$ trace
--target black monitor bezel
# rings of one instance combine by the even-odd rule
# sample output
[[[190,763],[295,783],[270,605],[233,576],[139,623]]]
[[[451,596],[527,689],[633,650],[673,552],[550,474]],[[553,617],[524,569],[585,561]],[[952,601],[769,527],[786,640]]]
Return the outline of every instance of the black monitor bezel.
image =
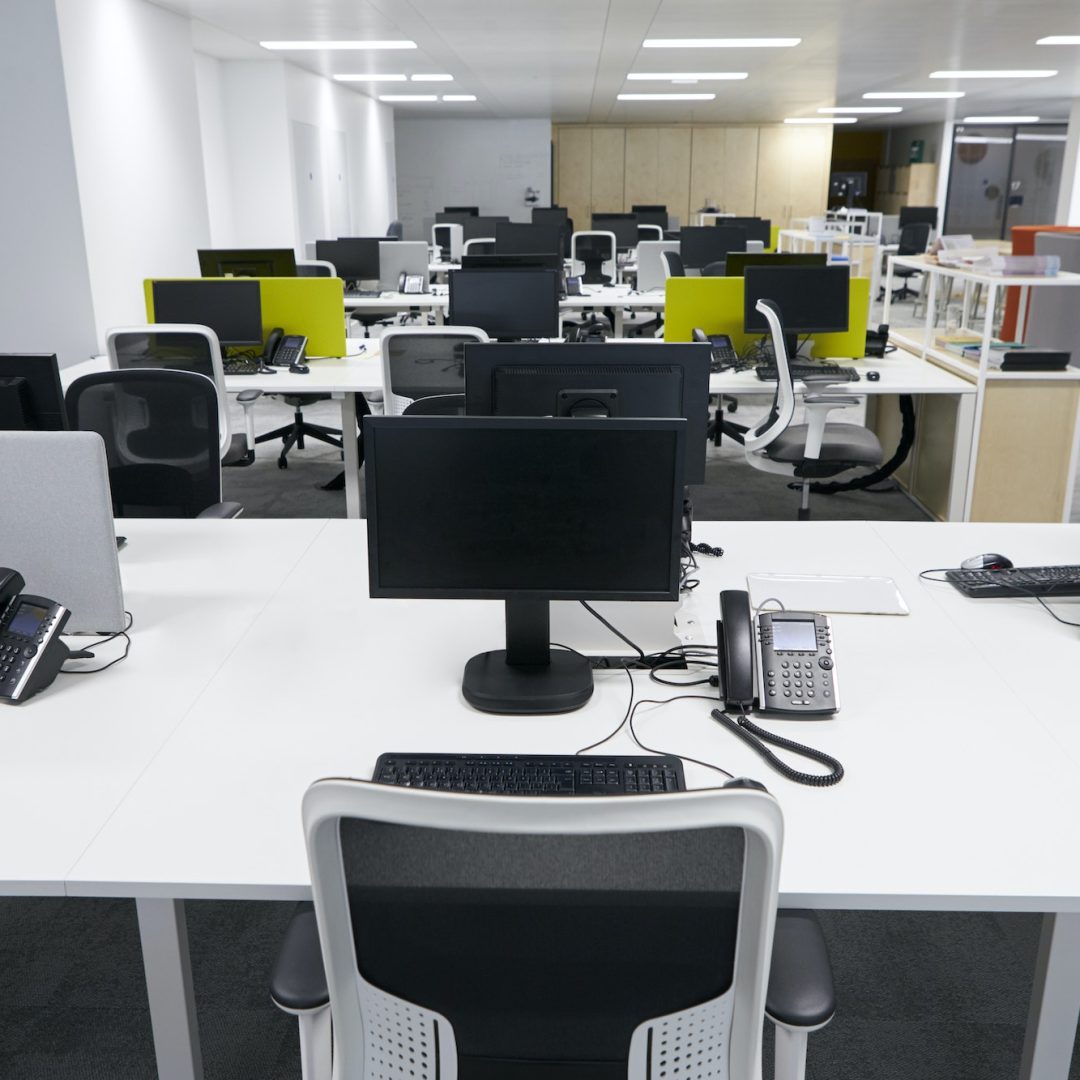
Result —
[[[194,324],[206,326],[214,332],[221,348],[262,346],[263,342],[261,288],[259,279],[241,278],[199,279],[162,279],[151,281],[155,324],[174,325]],[[250,298],[254,295],[254,306],[249,314],[254,315],[257,307],[257,316],[252,319],[251,328],[258,326],[257,336],[243,339],[222,338],[215,327],[205,319],[193,318],[167,323],[160,317],[159,289],[167,290],[178,286],[201,288],[208,291],[225,289],[244,290],[250,303]],[[234,300],[240,299],[241,295],[238,291],[234,296]]]
[[[658,204],[633,204],[630,211],[638,217],[638,225],[657,225],[663,230],[667,230],[670,217],[667,206]]]
[[[557,220],[564,228],[569,219],[568,211],[567,207],[553,206],[547,207],[533,207],[531,210],[530,222],[534,224],[549,224],[553,221],[537,221],[535,216],[539,213],[543,215],[551,215],[551,220]]]
[[[613,232],[616,238],[616,251],[628,251],[634,249],[638,243],[637,234],[638,216],[634,213],[610,212],[597,212],[590,216],[590,232]],[[622,238],[625,242],[620,242],[620,231],[611,225],[621,225],[627,229]],[[597,219],[612,218],[612,224],[597,224]],[[634,238],[626,240],[631,231]]]
[[[467,241],[479,239],[495,238],[496,227],[499,222],[510,222],[509,215],[479,215],[477,216],[464,216],[462,220],[463,230],[463,240]]]
[[[526,274],[545,275],[551,282],[551,291],[553,299],[552,312],[553,321],[546,324],[543,330],[536,332],[520,333],[515,336],[521,338],[541,338],[558,336],[560,323],[559,306],[561,274],[553,270],[530,268],[505,270],[505,273],[515,275],[518,279]],[[483,322],[458,319],[458,308],[455,302],[455,283],[465,279],[458,275],[483,274],[490,281],[494,272],[490,270],[472,270],[463,268],[452,272],[449,278],[449,302],[447,314],[447,324],[452,325],[478,326],[490,334]]]
[[[746,251],[747,229],[740,227],[717,226],[688,226],[681,229],[679,238],[681,259],[685,268],[699,270],[712,263],[725,260],[728,253],[732,251]],[[707,244],[710,240],[716,242],[715,250],[711,253],[713,257],[696,262],[698,256],[687,253],[687,243],[688,239],[692,254],[695,243]],[[725,231],[741,233],[742,248],[728,247],[716,240]],[[717,253],[720,247],[724,248],[723,253]]]
[[[447,213],[458,213],[474,217],[480,215],[479,206],[444,206],[442,212]]]
[[[548,269],[561,274],[564,269],[564,260],[561,255],[552,253],[502,254],[496,252],[495,254],[461,255],[461,269],[488,270]]]
[[[24,378],[29,386],[31,415],[40,419],[42,414],[55,417],[56,423],[51,425],[24,428],[33,431],[53,431],[68,430],[69,426],[57,355],[53,353],[0,353],[0,379]],[[45,405],[56,404],[54,409],[39,409],[41,395],[49,399]],[[42,372],[42,365],[48,365],[49,371]],[[31,370],[35,373],[32,377],[27,372]]]
[[[762,272],[769,274],[799,275],[825,273],[832,274],[838,281],[841,273],[845,280],[845,320],[842,327],[839,323],[810,326],[792,323],[789,316],[784,311],[782,300],[774,296],[766,298],[775,300],[780,309],[785,334],[847,333],[850,329],[851,308],[850,299],[850,267],[846,265],[832,265],[824,267],[801,267],[797,266],[777,267],[749,267],[744,279],[744,332],[751,334],[769,334],[769,327],[764,316],[755,310],[757,300],[763,298],[759,289],[752,288],[755,279]]]
[[[229,277],[298,277],[295,253],[293,248],[210,248],[197,250],[201,277],[206,278]],[[224,261],[243,262],[269,261],[273,270],[279,270],[284,266],[286,272],[274,272],[267,274],[235,274],[222,273],[220,264]],[[231,260],[223,259],[227,255],[236,256]]]
[[[496,225],[495,238],[495,254],[517,255],[542,254],[555,254],[561,257],[564,227],[550,223],[499,221]],[[532,246],[522,248],[518,243],[523,238],[532,242]],[[546,234],[547,240],[543,239]]]
[[[669,590],[572,590],[441,588],[384,588],[379,584],[378,567],[379,544],[378,529],[379,504],[376,479],[378,475],[378,432],[384,425],[399,432],[411,424],[429,430],[441,428],[474,429],[542,429],[557,426],[572,430],[614,431],[619,430],[669,430],[676,440],[674,451],[677,460],[685,457],[688,421],[681,419],[607,419],[603,420],[502,417],[399,417],[375,416],[365,419],[364,434],[369,590],[370,597],[379,599],[522,600],[671,601],[679,599],[679,574],[682,549],[682,519],[684,490],[679,477],[672,482],[671,537],[669,548]],[[438,549],[433,547],[433,557],[438,558]]]
[[[824,253],[802,252],[731,252],[725,261],[725,276],[743,277],[746,266],[764,266],[768,267],[791,266],[828,266],[828,255]],[[734,257],[737,270],[731,264]]]
[[[717,217],[712,227],[746,228],[747,232],[747,242],[759,241],[767,248],[771,242],[771,220],[754,216],[743,216],[737,215],[731,218],[725,217]],[[757,235],[753,235],[756,231]]]
[[[381,267],[379,248],[379,244],[386,241],[387,237],[363,236],[365,237],[340,237],[333,239],[316,240],[316,257],[332,263],[339,278],[348,281],[375,281],[379,279]],[[325,248],[320,248],[321,245],[337,245],[363,243],[365,253],[374,252],[374,273],[370,272],[372,268],[372,261],[368,253],[360,263],[363,273],[348,273],[344,271],[356,269],[357,261],[350,264],[347,260],[343,270],[338,259],[326,257]]]

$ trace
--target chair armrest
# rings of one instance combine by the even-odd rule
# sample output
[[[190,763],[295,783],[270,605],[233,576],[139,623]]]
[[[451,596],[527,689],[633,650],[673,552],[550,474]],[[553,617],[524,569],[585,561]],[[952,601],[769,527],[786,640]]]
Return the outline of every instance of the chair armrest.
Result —
[[[207,507],[197,515],[197,519],[229,519],[239,517],[243,511],[243,506],[236,502],[220,502]]]
[[[305,910],[296,915],[288,927],[271,976],[271,997],[279,1007],[292,1012],[314,1010],[329,1004],[329,993],[322,960],[316,918],[313,910]]]
[[[770,1020],[787,1027],[816,1028],[828,1023],[835,1011],[835,991],[826,944],[817,919],[810,911],[778,911],[776,922],[770,975],[766,999],[766,1013]]]
[[[255,402],[258,398],[262,396],[263,391],[259,389],[251,389],[240,391],[236,396],[237,400],[241,405],[246,406]]]
[[[827,404],[833,407],[850,407],[858,404],[858,400],[852,396],[844,395],[831,395],[818,393],[804,394],[802,399],[804,404]]]

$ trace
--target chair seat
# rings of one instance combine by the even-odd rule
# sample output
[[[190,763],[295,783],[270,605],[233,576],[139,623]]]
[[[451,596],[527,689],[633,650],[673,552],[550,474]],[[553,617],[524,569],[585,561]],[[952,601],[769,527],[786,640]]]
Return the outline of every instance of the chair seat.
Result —
[[[822,446],[818,461],[848,466],[881,464],[883,456],[883,449],[875,434],[868,429],[856,424],[826,424]],[[766,449],[767,457],[774,461],[797,464],[804,460],[808,426],[802,424],[789,426]]]

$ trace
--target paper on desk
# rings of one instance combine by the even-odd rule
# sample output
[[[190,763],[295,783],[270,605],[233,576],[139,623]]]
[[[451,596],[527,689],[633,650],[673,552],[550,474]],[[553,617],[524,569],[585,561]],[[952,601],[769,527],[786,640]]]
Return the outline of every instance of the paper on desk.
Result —
[[[779,599],[788,610],[828,613],[852,613],[898,615],[908,615],[909,610],[894,580],[886,577],[784,574],[761,572],[746,575],[752,606],[756,608],[770,598]]]

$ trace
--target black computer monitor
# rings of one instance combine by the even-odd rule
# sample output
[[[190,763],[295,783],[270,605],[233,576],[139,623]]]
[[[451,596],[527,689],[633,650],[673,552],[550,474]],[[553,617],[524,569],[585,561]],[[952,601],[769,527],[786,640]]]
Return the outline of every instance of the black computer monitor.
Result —
[[[497,254],[463,255],[461,265],[462,269],[491,270],[545,269],[561,273],[565,267],[562,257],[556,253],[539,253],[511,254],[495,253]]]
[[[901,229],[908,224],[927,223],[936,229],[938,217],[938,206],[905,206],[900,208],[899,215],[899,225]]]
[[[691,226],[682,228],[679,235],[680,245],[680,254],[684,267],[691,269],[700,269],[713,263],[725,260],[728,252],[746,251],[747,231],[743,228],[736,228],[709,226]]]
[[[56,354],[0,354],[0,430],[65,430],[68,426]]]
[[[466,220],[476,215],[463,212],[451,211],[438,211],[435,216],[435,224],[460,224],[464,226]]]
[[[746,230],[746,241],[758,241],[766,247],[770,247],[771,239],[771,219],[766,219],[755,217],[733,217],[731,218],[718,218],[714,223],[714,227],[742,228]]]
[[[668,226],[669,217],[666,205],[652,204],[633,204],[632,211],[637,217],[637,224],[642,225],[656,225],[665,231]]]
[[[445,206],[443,212],[463,214],[470,216],[479,216],[479,206]]]
[[[460,326],[477,326],[493,338],[508,340],[555,337],[559,335],[559,274],[553,270],[535,269],[518,269],[501,271],[462,269],[449,274],[449,323]]]
[[[297,268],[294,250],[289,248],[267,248],[263,249],[198,249],[201,277],[297,277]]]
[[[551,207],[533,207],[531,211],[531,220],[533,224],[557,224],[564,227],[568,220],[568,208],[553,206]]]
[[[260,282],[249,280],[204,280],[153,281],[152,290],[155,323],[190,324],[205,325],[214,331],[222,347],[262,345]]]
[[[466,415],[644,418],[684,418],[688,420],[685,485],[705,482],[705,458],[711,348],[708,344],[609,342],[603,345],[580,343],[465,344]]]
[[[579,708],[592,694],[592,677],[588,659],[577,653],[550,647],[550,600],[675,600],[678,594],[686,421],[446,417],[369,417],[364,426],[370,596],[378,598],[497,599],[506,601],[506,649],[482,653],[467,661],[462,686],[463,696],[478,710],[503,713],[555,713]]]
[[[366,280],[378,280],[380,276],[379,243],[387,241],[387,237],[356,237],[316,241],[316,259],[330,261],[335,267],[338,277],[351,282]]]
[[[850,272],[847,266],[802,267],[798,266],[767,267],[751,266],[746,269],[744,277],[744,328],[747,333],[768,334],[769,327],[765,317],[755,309],[758,299],[770,299],[778,305],[787,341],[789,357],[795,354],[794,344],[799,334],[834,332],[847,332],[849,325]]]
[[[636,247],[638,240],[637,234],[638,216],[633,213],[594,213],[591,217],[591,231],[612,231],[616,238],[616,245],[618,250],[630,250]]]
[[[797,253],[732,252],[727,255],[725,263],[725,276],[744,276],[746,266],[826,266],[828,262],[828,254],[807,252]]]
[[[504,215],[500,216],[490,215],[486,216],[467,216],[462,219],[463,231],[463,237],[465,241],[475,239],[495,237],[497,224],[501,222],[509,222],[509,217]]]
[[[559,224],[518,223],[512,222],[497,222],[495,234],[496,246],[496,254],[521,254],[550,253],[561,254],[563,246],[563,226]]]

